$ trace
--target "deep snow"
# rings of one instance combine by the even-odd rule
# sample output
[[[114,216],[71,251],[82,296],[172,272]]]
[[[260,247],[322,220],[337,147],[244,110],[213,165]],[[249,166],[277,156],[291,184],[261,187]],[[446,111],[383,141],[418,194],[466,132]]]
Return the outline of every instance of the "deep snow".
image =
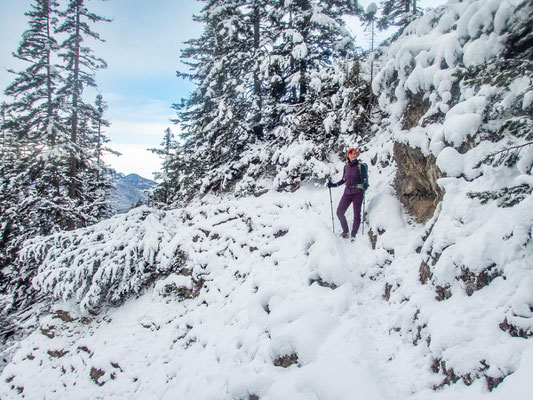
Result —
[[[292,194],[271,193],[260,197],[235,200],[212,197],[184,210],[156,211],[144,218],[144,227],[140,231],[135,216],[149,211],[144,207],[96,225],[95,231],[108,232],[113,239],[100,241],[106,249],[120,244],[119,228],[130,232],[129,245],[140,247],[144,236],[143,251],[161,262],[178,247],[190,257],[184,267],[192,269],[192,276],[174,275],[151,285],[145,293],[117,308],[103,309],[97,317],[82,312],[73,300],[57,303],[54,309],[67,311],[74,321],[66,322],[54,313],[42,320],[40,328],[24,341],[0,377],[1,398],[142,398],[247,399],[254,395],[262,399],[403,399],[510,398],[511,393],[525,399],[531,392],[530,372],[533,367],[532,341],[512,337],[497,327],[512,304],[532,294],[510,274],[468,297],[458,286],[449,300],[438,302],[432,285],[422,285],[419,280],[420,255],[416,251],[425,230],[404,215],[392,191],[387,189],[394,167],[382,170],[371,169],[371,186],[366,206],[370,223],[364,228],[382,232],[374,251],[366,234],[359,235],[355,243],[342,240],[332,233],[328,189],[310,185]],[[511,373],[496,390],[489,394],[485,379],[477,379],[470,387],[460,382],[434,392],[445,376],[430,369],[436,357],[447,361],[460,372],[477,370],[484,359],[497,376],[501,369]],[[205,280],[197,298],[179,300],[175,291],[166,296],[165,284],[192,289],[194,280]],[[515,266],[524,270],[520,277],[527,282],[532,264],[530,251],[526,261],[517,257]],[[298,363],[286,368],[273,365],[280,356],[297,353]],[[473,254],[486,248],[486,242],[473,240],[469,251]],[[392,285],[390,300],[384,299],[386,283]],[[71,248],[86,249],[100,245],[95,242]],[[334,204],[338,202],[342,189],[334,190]],[[531,312],[522,306],[524,317],[531,319]],[[318,285],[318,280],[338,287],[334,288]],[[470,236],[482,237],[483,231],[475,230]],[[78,232],[78,238],[91,237],[85,232]],[[143,232],[135,242],[135,232]]]

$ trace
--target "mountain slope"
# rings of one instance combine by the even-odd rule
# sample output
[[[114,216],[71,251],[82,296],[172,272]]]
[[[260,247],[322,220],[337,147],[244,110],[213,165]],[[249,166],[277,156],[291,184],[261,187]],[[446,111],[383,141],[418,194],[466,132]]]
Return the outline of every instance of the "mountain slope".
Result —
[[[24,275],[38,268],[34,285],[54,300],[52,313],[36,321],[38,328],[9,352],[9,360],[0,377],[0,398],[36,397],[61,398],[65,396],[99,398],[292,399],[493,399],[528,398],[533,390],[529,372],[533,369],[533,253],[532,146],[528,146],[532,99],[531,69],[515,68],[523,47],[513,45],[513,27],[522,26],[532,8],[523,1],[453,1],[411,24],[397,41],[381,49],[380,70],[373,85],[383,115],[374,125],[375,136],[362,149],[361,158],[370,165],[370,187],[366,195],[367,224],[354,243],[342,241],[332,233],[329,194],[323,186],[306,185],[293,193],[270,192],[259,197],[208,196],[192,201],[186,208],[164,211],[141,207],[85,229],[28,242],[23,253]],[[343,190],[334,190],[333,204],[337,204]],[[331,170],[342,170],[341,160]]]
[[[41,321],[40,328],[21,344],[13,359],[2,373],[1,398],[16,398],[17,386],[29,397],[43,394],[48,398],[61,398],[68,390],[69,396],[98,398],[255,398],[328,398],[353,399],[355,392],[363,398],[382,399],[478,398],[487,395],[486,380],[477,380],[469,387],[461,383],[439,393],[432,390],[447,378],[434,370],[436,348],[444,352],[443,361],[462,355],[463,368],[475,373],[478,353],[485,353],[485,362],[497,378],[499,371],[518,371],[505,380],[491,398],[504,398],[509,391],[532,389],[523,375],[533,363],[531,342],[513,337],[490,322],[499,321],[514,300],[512,290],[521,286],[512,275],[469,296],[458,293],[445,303],[438,300],[431,287],[419,281],[417,248],[424,228],[401,215],[399,203],[378,176],[371,176],[377,187],[369,193],[368,214],[372,229],[380,228],[389,247],[373,249],[367,236],[360,236],[354,244],[335,237],[326,223],[329,213],[326,188],[304,188],[293,194],[270,194],[257,199],[228,200],[221,205],[218,197],[207,203],[165,213],[139,208],[95,227],[92,231],[115,239],[97,238],[86,231],[73,234],[74,243],[49,258],[49,274],[43,271],[37,284],[95,308],[87,315],[77,308],[74,301],[56,303],[55,312]],[[128,283],[131,292],[149,273],[161,276],[157,283],[116,309],[103,309],[95,316],[103,297],[111,299],[121,283]],[[96,271],[87,252],[79,259],[84,259],[68,273],[58,270],[61,257],[69,259],[82,248],[103,254],[106,248],[109,256]],[[136,252],[146,264],[135,262],[136,274],[116,267],[116,261]],[[76,292],[72,274],[83,277],[91,286]],[[427,345],[427,331],[432,335],[431,346]],[[531,263],[531,256],[515,262]]]
[[[140,202],[145,203],[147,196],[145,192],[157,184],[155,182],[144,178],[136,174],[125,175],[120,173],[115,175],[115,187],[110,194],[112,205],[116,213],[123,213],[129,211],[134,206]]]

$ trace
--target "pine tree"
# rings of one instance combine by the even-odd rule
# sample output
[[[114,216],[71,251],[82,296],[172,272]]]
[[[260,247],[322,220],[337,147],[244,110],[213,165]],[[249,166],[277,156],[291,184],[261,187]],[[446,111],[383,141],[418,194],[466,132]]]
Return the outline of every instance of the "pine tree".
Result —
[[[13,55],[27,64],[26,69],[15,73],[15,80],[5,91],[10,99],[2,109],[2,147],[0,165],[0,268],[1,274],[0,293],[11,293],[14,310],[35,298],[31,282],[36,271],[34,264],[22,269],[17,261],[17,254],[26,239],[96,222],[110,213],[107,195],[110,184],[110,170],[101,161],[102,145],[106,140],[101,128],[108,124],[103,117],[106,105],[100,101],[100,109],[84,102],[81,97],[84,86],[95,86],[94,70],[106,64],[92,56],[90,49],[80,46],[84,37],[99,38],[84,20],[95,22],[103,19],[88,12],[81,0],[70,1],[66,12],[60,13],[55,0],[35,0],[27,14],[29,28],[24,34],[17,50]],[[59,46],[56,36],[66,34],[68,38]],[[73,160],[76,168],[73,175]],[[58,27],[60,18],[64,22]]]
[[[33,141],[37,140],[53,146],[61,132],[61,123],[58,111],[61,105],[56,93],[61,81],[59,69],[53,60],[58,51],[59,47],[53,35],[57,24],[58,6],[56,0],[35,0],[31,6],[32,10],[24,14],[29,17],[29,29],[25,31],[21,42],[13,57],[30,64],[25,70],[18,72],[10,70],[16,77],[13,83],[6,88],[5,94],[15,99],[7,105],[8,113],[16,114],[16,118],[6,122],[6,128],[12,130],[17,140]]]
[[[317,120],[326,115],[331,103],[320,98],[332,93],[327,87],[339,87],[341,79],[335,83],[322,72],[354,54],[353,41],[344,25],[343,14],[361,12],[357,3],[344,0],[209,0],[197,20],[205,24],[205,30],[201,37],[187,42],[188,46],[182,53],[182,58],[191,71],[178,75],[194,80],[198,85],[191,97],[175,107],[184,133],[173,157],[176,161],[172,168],[180,168],[179,180],[173,183],[181,195],[212,190],[231,190],[234,184],[245,177],[250,186],[240,185],[239,192],[246,193],[252,192],[261,167],[271,174],[287,165],[286,157],[274,159],[267,167],[268,159],[278,150],[285,149],[299,137],[303,147],[305,141],[323,146],[325,128]],[[265,146],[266,154],[260,156],[252,150],[256,144]],[[318,158],[323,159],[327,151],[323,151]],[[336,72],[343,73],[343,68],[336,68]],[[301,174],[301,179],[305,179],[306,172]],[[320,110],[313,105],[320,104]]]
[[[378,22],[378,28],[384,30],[392,26],[397,26],[403,28],[407,26],[411,21],[422,13],[417,3],[417,0],[385,0],[381,2],[382,16]]]
[[[56,213],[43,205],[47,202],[54,204],[50,199],[58,196],[59,189],[57,177],[48,175],[55,164],[48,156],[52,154],[57,158],[59,153],[53,151],[63,133],[59,111],[61,104],[56,91],[61,81],[59,69],[53,61],[58,49],[58,45],[53,35],[57,24],[58,4],[53,0],[35,0],[27,14],[29,29],[25,31],[14,57],[25,62],[29,67],[19,72],[9,71],[16,75],[15,81],[6,88],[5,93],[14,100],[3,105],[2,120],[3,147],[2,152],[2,175],[4,181],[1,187],[2,209],[2,239],[6,266],[10,263],[22,241],[36,234],[46,234],[51,232],[56,221]],[[50,187],[46,191],[54,195],[42,197],[44,185]]]
[[[84,203],[86,225],[90,225],[109,217],[114,213],[109,198],[109,192],[114,186],[113,176],[116,172],[103,161],[103,155],[106,153],[121,155],[106,146],[110,140],[105,134],[105,128],[110,126],[110,122],[105,119],[105,112],[108,107],[101,94],[97,94],[94,105],[88,107],[87,113],[83,114],[86,118],[81,125],[84,128],[79,130],[85,134],[81,137],[80,144],[82,147],[87,149],[86,154],[85,167],[82,172],[84,176],[81,180],[84,186],[83,191],[86,197]]]
[[[348,61],[355,56],[353,39],[345,27],[343,16],[348,13],[359,13],[361,9],[350,7],[348,2],[325,0],[300,0],[281,4],[277,7],[275,45],[273,49],[273,64],[281,74],[276,77],[278,96],[271,108],[273,124],[271,133],[277,143],[277,153],[284,152],[298,144],[303,150],[300,163],[288,160],[284,157],[277,159],[277,169],[281,171],[280,178],[275,180],[279,190],[295,190],[303,180],[315,177],[314,166],[326,161],[334,143],[333,137],[339,134],[339,118],[334,122],[328,117],[333,110],[343,105],[343,99],[338,95],[348,70]],[[344,128],[353,127],[355,123],[349,122]],[[327,119],[332,121],[327,127],[324,123]]]
[[[149,150],[163,159],[162,166],[162,172],[155,173],[155,179],[161,182],[151,192],[149,197],[151,202],[163,206],[171,203],[171,199],[175,193],[172,189],[171,177],[170,173],[179,174],[180,170],[177,166],[174,169],[172,165],[175,161],[172,156],[177,145],[173,134],[170,128],[166,128],[161,147],[163,148],[154,148]],[[179,180],[179,178],[175,176],[175,180]]]
[[[177,74],[197,82],[197,88],[189,98],[174,106],[178,111],[177,122],[181,124],[184,132],[182,136],[184,142],[180,157],[184,158],[187,170],[183,172],[192,179],[183,179],[198,189],[198,182],[196,177],[205,175],[222,165],[238,159],[245,147],[263,134],[261,112],[262,108],[261,65],[265,50],[264,39],[260,31],[264,22],[263,16],[267,8],[267,0],[210,0],[204,8],[201,15],[194,19],[205,24],[204,31],[200,38],[187,41],[188,47],[182,51],[182,61],[190,68],[190,72]],[[223,177],[219,174],[210,178],[212,187],[224,186]]]
[[[335,60],[345,58],[353,49],[353,41],[349,33],[346,29],[342,17],[350,11],[346,2],[330,0],[297,0],[289,2],[279,2],[273,11],[274,27],[275,33],[273,39],[274,47],[272,52],[274,60],[284,75],[280,77],[284,81],[285,93],[284,103],[295,104],[304,102],[308,93],[312,75],[322,67],[329,65]]]
[[[96,88],[95,71],[107,67],[104,60],[95,56],[90,48],[82,45],[85,39],[90,38],[103,42],[98,33],[92,30],[90,24],[109,20],[90,12],[85,5],[85,0],[69,0],[66,11],[60,14],[64,20],[57,30],[58,33],[66,34],[67,38],[60,45],[61,51],[59,55],[64,62],[63,69],[65,76],[64,84],[58,92],[66,106],[70,111],[68,118],[69,134],[68,149],[68,162],[69,168],[67,173],[69,202],[66,209],[65,222],[68,229],[84,226],[88,223],[87,216],[76,212],[85,207],[86,203],[90,203],[92,199],[84,198],[87,193],[83,191],[83,181],[81,177],[83,173],[93,174],[84,170],[90,167],[85,153],[88,149],[82,145],[91,141],[88,138],[92,133],[89,127],[97,114],[91,105],[85,103],[82,96],[85,88],[90,87]]]

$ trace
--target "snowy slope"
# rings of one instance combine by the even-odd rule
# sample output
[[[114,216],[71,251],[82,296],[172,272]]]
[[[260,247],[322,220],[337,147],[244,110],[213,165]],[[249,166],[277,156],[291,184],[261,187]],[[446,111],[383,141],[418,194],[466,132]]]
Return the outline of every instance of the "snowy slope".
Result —
[[[531,187],[532,147],[524,147],[515,163],[481,163],[496,150],[525,143],[525,139],[506,132],[496,141],[487,134],[502,127],[517,112],[530,113],[531,81],[526,75],[504,89],[489,83],[472,87],[459,82],[457,71],[498,57],[505,41],[507,24],[517,16],[512,11],[520,1],[449,1],[448,9],[435,10],[407,29],[401,39],[382,50],[381,69],[373,85],[385,117],[375,124],[376,135],[361,156],[370,166],[370,188],[367,194],[367,225],[355,243],[343,241],[332,233],[328,189],[310,184],[293,193],[268,193],[259,197],[240,198],[207,196],[182,209],[162,211],[141,207],[88,228],[35,241],[27,245],[23,255],[28,269],[40,265],[34,285],[55,298],[54,312],[40,320],[40,327],[7,355],[11,359],[0,375],[0,399],[14,398],[265,399],[528,399],[533,391],[533,253],[532,249],[533,205],[531,190],[507,195],[505,188]],[[434,215],[425,225],[406,215],[392,187],[397,168],[392,156],[395,140],[434,156],[444,175],[437,181],[445,194]],[[414,94],[426,95],[427,111],[420,121],[405,127],[404,117]],[[342,189],[335,189],[333,203],[337,205]],[[483,194],[495,190],[499,195]]]
[[[517,253],[513,262],[515,272],[469,297],[459,290],[448,301],[438,301],[431,286],[420,284],[418,267],[422,257],[416,250],[426,232],[404,215],[390,187],[394,166],[371,172],[372,189],[368,193],[368,217],[371,229],[384,231],[374,251],[367,236],[360,235],[355,243],[345,242],[331,233],[328,191],[322,187],[306,187],[292,194],[274,194],[237,200],[211,198],[179,210],[163,213],[142,207],[88,229],[53,238],[62,244],[64,250],[49,254],[48,267],[41,272],[37,284],[69,300],[55,304],[56,313],[41,320],[41,328],[21,343],[11,363],[2,371],[0,391],[1,398],[18,398],[19,387],[29,399],[40,395],[48,399],[65,397],[66,393],[75,398],[314,399],[406,399],[507,398],[511,392],[526,396],[532,388],[528,373],[533,367],[533,346],[530,341],[513,337],[497,326],[509,312],[522,310],[524,318],[531,315],[522,302],[530,293],[524,270],[533,265],[531,253]],[[470,386],[460,383],[434,391],[446,377],[432,370],[437,357],[474,374],[483,358],[496,378],[502,370],[511,374],[489,395],[485,379],[475,379]],[[133,293],[139,290],[133,285],[119,286],[151,279],[148,274],[167,276],[150,285],[118,308],[102,308],[98,316],[82,311],[77,304],[98,308],[104,298],[112,299],[116,290]],[[69,270],[61,269],[64,256],[79,267]],[[128,255],[139,259],[126,269]],[[91,262],[97,253],[103,262],[98,266]],[[290,355],[298,361],[287,368],[278,365],[291,362]],[[86,287],[73,283],[77,279],[90,283]],[[334,194],[335,204],[341,195],[339,189]],[[471,253],[486,245],[480,241]],[[387,301],[386,286],[393,286]]]

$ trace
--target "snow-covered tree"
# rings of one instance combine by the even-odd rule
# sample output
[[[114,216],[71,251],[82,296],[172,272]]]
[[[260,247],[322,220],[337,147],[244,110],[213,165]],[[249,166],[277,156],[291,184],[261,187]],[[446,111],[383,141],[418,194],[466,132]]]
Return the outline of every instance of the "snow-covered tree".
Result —
[[[51,172],[57,169],[57,163],[53,162],[60,157],[60,152],[53,151],[64,133],[60,114],[61,102],[57,95],[57,90],[62,80],[59,69],[54,60],[59,47],[54,37],[54,30],[57,24],[58,4],[52,0],[35,0],[27,14],[29,27],[24,34],[17,50],[13,53],[14,57],[25,62],[28,66],[20,72],[11,71],[16,77],[4,92],[12,99],[3,108],[2,184],[0,189],[2,201],[2,238],[5,266],[11,262],[19,245],[23,240],[36,234],[48,234],[57,222],[54,204],[60,207],[53,199],[57,200],[62,197],[57,176]],[[43,191],[51,195],[43,197]],[[49,186],[45,191],[42,186]],[[48,201],[49,207],[44,205]]]
[[[176,166],[175,169],[172,165],[175,161],[174,155],[177,144],[173,133],[170,128],[167,128],[164,133],[163,140],[161,144],[161,148],[148,149],[163,160],[162,165],[162,171],[154,174],[155,179],[159,181],[159,185],[152,190],[150,194],[150,201],[156,204],[165,205],[170,203],[171,198],[176,193],[173,189],[171,173],[175,174],[180,172],[180,168]],[[180,180],[177,176],[175,180]]]
[[[107,198],[110,185],[110,169],[101,161],[102,145],[106,140],[102,127],[108,125],[104,118],[105,104],[101,101],[94,106],[86,103],[82,97],[84,86],[95,87],[94,70],[106,64],[93,56],[90,49],[81,45],[85,37],[99,38],[97,34],[91,31],[89,24],[103,19],[87,11],[81,0],[69,2],[66,12],[58,12],[58,3],[53,0],[35,0],[27,13],[29,29],[25,32],[14,56],[26,64],[26,68],[19,72],[12,71],[16,76],[5,92],[9,99],[2,111],[2,137],[0,195],[0,241],[2,245],[0,266],[2,277],[1,294],[10,293],[14,310],[34,298],[31,282],[35,269],[29,268],[22,270],[16,260],[18,250],[24,241],[37,235],[46,235],[62,230],[92,224],[111,214]],[[56,38],[66,38],[60,45]]]
[[[29,19],[28,23],[29,29],[25,31],[17,51],[13,53],[14,57],[27,63],[27,68],[19,72],[9,71],[16,75],[15,80],[6,88],[5,93],[13,99],[7,106],[10,113],[15,116],[7,122],[6,128],[11,130],[18,140],[37,140],[54,146],[61,133],[61,124],[59,113],[61,106],[60,99],[57,95],[57,91],[62,80],[58,66],[55,60],[59,47],[54,35],[57,24],[58,4],[55,0],[36,0],[31,5],[32,9],[25,14]]]
[[[422,13],[417,1],[418,0],[385,0],[381,2],[382,15],[378,22],[378,27],[381,29],[387,29],[392,26],[406,27],[411,21]]]
[[[200,37],[185,43],[189,46],[182,51],[182,60],[190,71],[178,73],[179,76],[193,80],[198,86],[188,99],[174,106],[179,111],[177,120],[183,128],[182,138],[184,143],[178,156],[185,159],[184,182],[189,182],[192,190],[198,190],[200,183],[197,178],[207,175],[222,165],[240,159],[242,152],[263,133],[262,110],[264,104],[262,86],[262,64],[268,44],[268,37],[265,33],[268,11],[271,7],[266,0],[213,0],[208,2],[196,20],[205,24],[204,31]],[[219,175],[210,177],[212,187],[223,185],[224,176]]]
[[[344,25],[343,15],[359,10],[353,2],[334,0],[303,0],[291,1],[269,0],[210,0],[196,19],[206,25],[201,37],[187,42],[188,46],[182,53],[182,58],[190,72],[178,74],[197,82],[197,87],[190,98],[175,106],[178,111],[177,121],[182,125],[181,143],[174,156],[181,170],[179,182],[173,181],[178,191],[192,193],[214,190],[231,190],[236,182],[244,178],[255,187],[258,174],[275,175],[287,165],[287,158],[274,154],[279,150],[283,152],[305,132],[305,147],[323,146],[325,130],[321,123],[332,105],[325,99],[344,78],[337,76],[332,78],[323,73],[329,67],[342,75],[347,70],[338,64],[354,56],[353,41]],[[323,161],[328,149],[320,149],[318,159]],[[256,150],[258,145],[265,146],[266,152],[260,156]],[[302,172],[301,179],[313,174]],[[279,186],[287,186],[288,179]]]
[[[83,181],[80,177],[84,170],[89,167],[85,153],[88,149],[83,146],[83,142],[92,142],[87,138],[92,134],[90,126],[93,121],[97,120],[98,112],[90,105],[85,102],[82,96],[85,88],[90,87],[96,88],[95,71],[107,66],[104,60],[95,56],[91,48],[82,44],[84,41],[90,38],[101,41],[99,34],[92,30],[91,25],[97,22],[108,20],[89,11],[84,0],[69,0],[66,11],[61,14],[63,21],[56,31],[61,34],[66,34],[66,39],[61,43],[59,56],[64,62],[62,68],[65,74],[64,83],[58,92],[69,111],[68,120],[69,144],[67,148],[69,169],[66,176],[68,180],[68,196],[70,200],[65,222],[69,229],[81,226],[87,225],[87,217],[76,212],[91,200],[84,198]]]

